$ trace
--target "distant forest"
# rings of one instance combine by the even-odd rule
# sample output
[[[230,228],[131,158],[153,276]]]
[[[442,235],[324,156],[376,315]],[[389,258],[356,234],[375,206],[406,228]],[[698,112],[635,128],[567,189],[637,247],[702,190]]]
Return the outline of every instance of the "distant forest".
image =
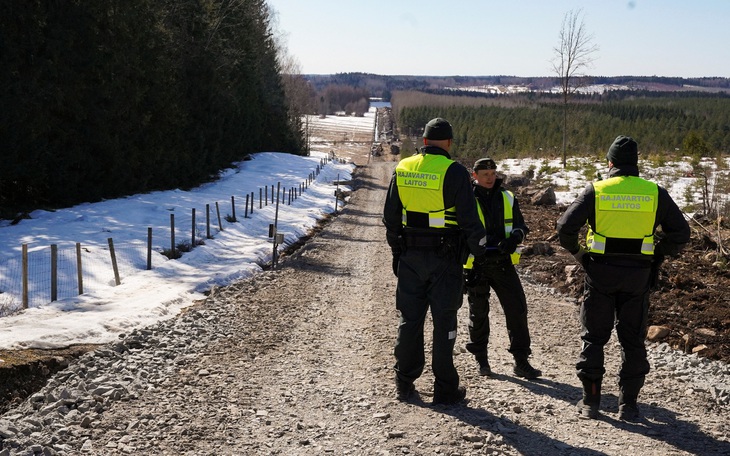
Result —
[[[305,76],[316,90],[332,84],[349,85],[356,88],[365,88],[374,96],[391,102],[401,138],[420,136],[427,120],[438,116],[446,118],[453,124],[455,133],[455,154],[468,159],[491,154],[495,158],[518,157],[558,157],[562,152],[562,123],[563,107],[560,96],[549,91],[560,84],[557,77],[476,76],[384,76],[361,73],[345,73],[333,75],[311,75]],[[591,155],[604,156],[607,148],[618,134],[634,136],[645,155],[676,156],[680,155],[713,156],[730,153],[730,78],[683,78],[622,76],[618,77],[594,77],[584,80],[584,84],[601,84],[627,87],[629,90],[612,90],[590,95],[575,95],[569,106],[568,155]],[[510,94],[491,94],[458,89],[485,85],[524,86],[531,92]]]
[[[482,85],[522,85],[534,91],[544,91],[560,85],[557,77],[524,77],[500,75],[494,76],[418,76],[408,75],[390,76],[365,73],[339,73],[332,75],[304,75],[314,90],[318,92],[331,85],[347,86],[367,90],[372,97],[379,97],[389,102],[393,92],[413,90],[432,93],[442,92],[446,88],[470,87]],[[690,78],[647,76],[623,76],[613,77],[593,76],[583,81],[588,84],[624,85],[634,90],[666,91],[673,92],[697,91],[708,92],[730,91],[730,78],[711,77],[699,78]]]
[[[213,1],[139,0],[93,2],[53,2],[34,0],[7,0],[0,9],[0,216],[40,207],[57,207],[153,190],[194,187],[252,151],[271,150],[301,153],[303,146],[300,116],[289,116],[266,0]]]
[[[569,106],[568,155],[603,155],[614,138],[620,134],[632,136],[636,139],[643,154],[669,156],[688,155],[713,156],[730,153],[730,96],[724,93],[624,91],[615,91],[597,95],[577,96]],[[401,134],[407,136],[420,135],[426,122],[436,116],[447,118],[453,124],[455,137],[455,153],[462,157],[477,157],[487,155],[497,158],[536,157],[558,157],[562,152],[562,118],[563,108],[558,95],[545,94],[474,96],[437,95],[406,91],[394,93],[391,100]]]

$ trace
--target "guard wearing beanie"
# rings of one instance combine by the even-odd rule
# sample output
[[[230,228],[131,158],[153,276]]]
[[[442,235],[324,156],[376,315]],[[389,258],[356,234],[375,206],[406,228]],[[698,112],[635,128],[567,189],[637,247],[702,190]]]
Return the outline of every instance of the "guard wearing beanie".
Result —
[[[682,213],[665,189],[654,183],[638,177],[638,147],[636,141],[627,136],[618,136],[611,145],[606,156],[609,166],[608,178],[588,185],[556,223],[561,246],[568,250],[585,270],[583,301],[580,309],[582,349],[576,367],[578,376],[583,386],[583,398],[578,404],[578,413],[581,418],[597,419],[600,406],[602,381],[605,372],[603,351],[615,325],[622,352],[622,365],[618,374],[619,380],[618,419],[626,421],[640,420],[638,397],[650,368],[644,343],[646,334],[650,289],[656,285],[659,267],[666,255],[676,256],[690,239],[689,227]],[[578,242],[579,231],[587,223],[589,228],[585,247]],[[658,225],[662,226],[663,236],[655,238],[654,233]]]
[[[418,153],[399,162],[391,180],[384,207],[383,222],[386,228],[386,238],[393,255],[393,272],[397,276],[396,307],[401,315],[394,352],[396,360],[395,369],[396,397],[402,401],[409,401],[415,394],[415,382],[421,375],[425,366],[423,335],[425,317],[430,306],[434,327],[433,334],[432,367],[435,378],[433,404],[453,404],[462,401],[466,395],[465,387],[459,385],[459,377],[453,362],[453,352],[456,336],[458,310],[463,300],[461,270],[469,251],[481,261],[485,255],[485,231],[479,217],[471,189],[469,173],[463,166],[453,161],[449,153],[453,138],[453,130],[448,121],[436,117],[425,125],[423,136],[424,147]]]
[[[622,165],[631,165],[636,166],[638,163],[638,147],[636,142],[631,137],[619,135],[611,145],[606,156],[607,160],[615,166]]]
[[[451,124],[443,118],[435,118],[427,123],[424,129],[423,138],[431,140],[448,140],[453,139],[453,132]]]

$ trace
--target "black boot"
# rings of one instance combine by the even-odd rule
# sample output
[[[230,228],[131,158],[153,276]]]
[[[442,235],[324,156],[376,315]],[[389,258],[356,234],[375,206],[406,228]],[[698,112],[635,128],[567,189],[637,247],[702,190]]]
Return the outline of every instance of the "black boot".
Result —
[[[459,386],[456,390],[450,393],[446,394],[439,391],[434,391],[434,394],[432,402],[435,405],[439,404],[444,405],[453,405],[459,403],[465,399],[466,395],[466,388],[463,386]]]
[[[618,419],[622,421],[635,422],[639,421],[640,415],[637,402],[638,400],[638,394],[627,394],[620,391],[619,398],[619,406]]]
[[[415,387],[413,383],[401,380],[396,377],[396,399],[402,402],[406,402],[410,400],[414,396],[415,392]]]
[[[475,358],[479,366],[479,374],[483,376],[487,376],[492,377],[492,372],[488,360],[488,356],[486,351],[482,354],[475,354]]]
[[[515,358],[515,362],[514,373],[516,376],[524,378],[529,380],[536,379],[542,375],[541,371],[531,366],[527,358]]]
[[[580,418],[589,419],[597,419],[600,405],[601,393],[601,379],[595,380],[581,379],[583,386],[583,398],[578,404],[578,413]]]

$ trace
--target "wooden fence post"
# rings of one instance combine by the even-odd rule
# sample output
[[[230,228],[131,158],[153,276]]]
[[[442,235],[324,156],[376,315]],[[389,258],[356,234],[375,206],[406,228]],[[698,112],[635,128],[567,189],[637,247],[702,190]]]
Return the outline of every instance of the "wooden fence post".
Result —
[[[58,244],[51,244],[51,302],[58,301]]]
[[[79,295],[83,294],[83,281],[82,264],[82,260],[80,243],[76,243],[77,268],[77,272],[78,292]]]
[[[196,209],[192,207],[192,219],[191,240],[191,249],[195,247],[196,243],[196,235],[195,231],[196,227]]]
[[[211,239],[210,226],[210,205],[206,203],[206,239]]]
[[[57,276],[58,268],[58,248],[57,244],[53,244],[50,246],[51,248],[51,302],[57,301],[58,285],[58,274]]]
[[[23,309],[28,309],[29,299],[29,288],[28,284],[29,280],[28,275],[28,244],[22,244],[22,289],[23,287],[22,295],[22,303]]]
[[[235,208],[235,197],[233,196],[231,196],[231,200],[232,216],[232,222],[237,222]]]
[[[174,257],[176,249],[175,244],[175,229],[174,214],[170,214],[170,218],[171,240],[171,257]]]
[[[113,270],[114,271],[115,283],[117,286],[121,284],[117,262],[112,238],[108,238],[108,243],[110,251],[111,258]]]
[[[147,232],[147,262],[146,269],[151,271],[152,267],[152,227],[148,227]]]
[[[339,191],[339,174],[338,172],[337,178],[335,194],[335,213],[336,213],[338,209]]]
[[[223,231],[219,206],[218,202],[216,200],[215,204],[217,215],[218,223],[220,232],[221,231]]]

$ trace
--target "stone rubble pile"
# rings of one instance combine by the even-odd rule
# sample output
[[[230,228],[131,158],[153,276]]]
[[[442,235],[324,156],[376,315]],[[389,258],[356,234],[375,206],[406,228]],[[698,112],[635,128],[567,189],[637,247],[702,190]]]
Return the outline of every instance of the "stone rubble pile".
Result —
[[[730,405],[730,366],[720,361],[715,361],[699,357],[697,353],[689,355],[673,349],[666,343],[654,343],[649,345],[648,358],[654,372],[666,374],[677,381],[677,390],[683,385],[685,394],[694,394],[698,392],[707,392],[720,405]]]
[[[26,400],[23,404],[0,417],[0,456],[19,455],[71,455],[84,448],[90,436],[90,430],[115,401],[129,401],[135,399],[146,390],[159,388],[192,351],[203,349],[217,338],[226,335],[226,326],[221,324],[221,307],[215,311],[193,310],[175,319],[164,321],[151,328],[136,330],[115,343],[86,354],[52,377],[43,389]]]

